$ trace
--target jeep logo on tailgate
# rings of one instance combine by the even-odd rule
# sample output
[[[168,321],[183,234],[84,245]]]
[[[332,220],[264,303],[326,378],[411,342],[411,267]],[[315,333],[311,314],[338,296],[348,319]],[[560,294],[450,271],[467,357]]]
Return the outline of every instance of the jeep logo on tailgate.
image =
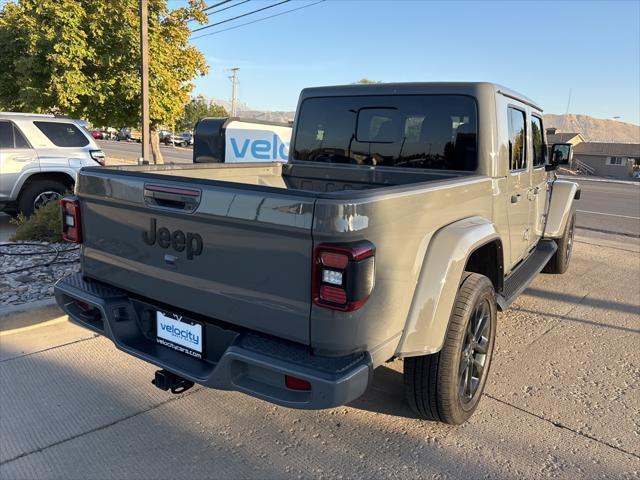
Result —
[[[201,236],[196,233],[187,232],[186,234],[180,230],[176,230],[172,232],[168,229],[164,227],[157,229],[157,220],[151,217],[149,231],[143,231],[142,237],[144,242],[149,245],[153,245],[157,242],[160,247],[166,249],[170,247],[179,252],[186,251],[186,258],[190,260],[202,253],[203,249],[203,241]]]

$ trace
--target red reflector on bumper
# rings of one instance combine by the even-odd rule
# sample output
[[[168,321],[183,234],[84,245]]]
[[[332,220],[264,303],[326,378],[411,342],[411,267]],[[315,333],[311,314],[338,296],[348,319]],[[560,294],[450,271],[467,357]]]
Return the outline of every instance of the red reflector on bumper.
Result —
[[[286,387],[293,390],[306,391],[311,391],[311,385],[308,381],[294,377],[286,375],[285,380]]]

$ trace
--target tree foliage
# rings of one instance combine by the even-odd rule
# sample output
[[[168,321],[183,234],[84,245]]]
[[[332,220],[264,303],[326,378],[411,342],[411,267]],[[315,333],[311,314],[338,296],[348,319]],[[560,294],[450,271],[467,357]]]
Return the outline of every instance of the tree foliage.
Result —
[[[227,117],[228,113],[224,107],[210,102],[202,96],[198,96],[185,105],[184,113],[176,125],[176,129],[179,131],[192,131],[194,128],[198,120],[205,117]]]
[[[362,78],[356,82],[354,83],[359,84],[377,84],[382,83],[382,81],[367,79],[369,78]]]
[[[0,11],[0,110],[39,112],[57,112],[88,120],[97,125],[138,125],[140,117],[140,38],[138,0],[19,0],[4,5]],[[208,73],[204,55],[189,43],[190,29],[188,22],[192,20],[205,24],[204,0],[189,0],[187,6],[169,10],[166,0],[149,0],[150,116],[153,124],[172,124],[180,117],[193,89],[192,78]]]

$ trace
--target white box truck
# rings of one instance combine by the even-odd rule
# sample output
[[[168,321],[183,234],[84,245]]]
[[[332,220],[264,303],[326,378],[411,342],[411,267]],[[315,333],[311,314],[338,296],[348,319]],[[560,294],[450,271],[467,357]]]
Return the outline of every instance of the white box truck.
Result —
[[[194,133],[194,148],[193,159],[194,163],[223,163],[266,162],[287,162],[289,153],[289,146],[292,130],[291,124],[282,122],[274,122],[234,117],[228,118],[203,118],[196,125]]]

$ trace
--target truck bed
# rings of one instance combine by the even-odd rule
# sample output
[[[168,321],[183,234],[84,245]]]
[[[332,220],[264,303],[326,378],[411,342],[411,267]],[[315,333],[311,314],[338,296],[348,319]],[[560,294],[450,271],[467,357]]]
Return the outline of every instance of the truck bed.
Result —
[[[270,187],[287,190],[297,190],[305,192],[322,193],[372,189],[409,184],[444,180],[469,175],[474,172],[461,172],[373,167],[358,165],[344,165],[297,162],[288,164],[278,163],[208,164],[125,166],[110,167],[109,169],[133,174],[137,173],[181,177],[180,179],[203,180]]]

